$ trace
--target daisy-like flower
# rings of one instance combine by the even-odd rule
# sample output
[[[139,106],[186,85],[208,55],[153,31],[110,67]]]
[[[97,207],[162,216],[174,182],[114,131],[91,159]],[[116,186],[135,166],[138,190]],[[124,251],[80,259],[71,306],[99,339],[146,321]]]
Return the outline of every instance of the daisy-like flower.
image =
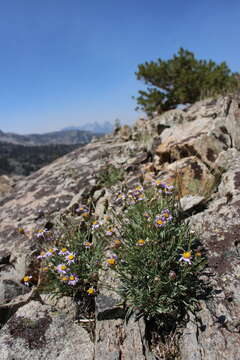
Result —
[[[117,239],[115,241],[114,239],[114,244],[112,245],[116,248],[119,248],[120,247],[122,243],[121,240]]]
[[[44,237],[45,235],[48,231],[45,227],[44,229],[41,229],[37,230],[36,235],[38,238]]]
[[[152,185],[154,186],[158,186],[157,187],[162,185],[162,183],[160,179],[153,179],[152,181]]]
[[[68,284],[73,286],[76,285],[76,284],[79,280],[78,276],[74,274],[71,274],[68,279]]]
[[[142,186],[141,185],[137,185],[134,189],[135,190],[133,190],[135,194],[138,193],[142,193],[144,190]]]
[[[169,210],[170,209],[164,209],[161,214],[163,220],[170,221],[173,219],[173,218]]]
[[[135,189],[130,189],[127,194],[127,199],[130,205],[134,204],[138,201],[144,200],[145,198],[144,190],[142,186],[140,185],[139,185],[134,188]]]
[[[64,264],[59,264],[56,268],[56,270],[60,273],[66,274],[68,270],[67,266]]]
[[[156,227],[162,227],[166,225],[166,220],[161,217],[163,216],[158,215],[155,217],[154,224]]]
[[[136,244],[137,246],[141,246],[140,247],[145,245],[145,240],[143,239],[139,239]]]
[[[115,229],[113,228],[108,228],[105,233],[107,236],[112,236],[115,231]]]
[[[57,251],[57,248],[51,248],[46,252],[45,257],[53,256],[51,255],[55,254],[53,253]]]
[[[94,295],[96,292],[96,290],[92,287],[90,287],[87,291],[88,295]]]
[[[24,276],[23,281],[25,285],[29,286],[29,283],[32,278],[32,276],[31,275],[27,276],[28,275]]]
[[[83,205],[79,205],[79,206],[75,211],[80,214],[89,213],[89,209],[87,207]]]
[[[130,205],[134,205],[136,202],[136,200],[134,196],[130,193],[128,193],[127,200]]]
[[[149,222],[150,219],[150,214],[146,212],[144,212],[143,215]]]
[[[96,220],[92,222],[92,227],[93,231],[94,229],[98,229],[102,224],[102,223],[103,222],[99,221]]]
[[[65,248],[63,248],[57,253],[60,255],[64,255],[65,256],[69,254],[70,254],[70,253],[67,248],[63,247]]]
[[[73,253],[69,253],[65,258],[68,264],[70,264],[75,262],[75,256],[77,256]]]
[[[141,195],[140,193],[137,197],[137,200],[140,201],[144,200],[145,199],[145,195],[143,192]]]
[[[60,279],[61,281],[66,282],[69,280],[69,277],[64,275],[65,276],[61,276]]]
[[[44,251],[40,251],[42,252],[37,256],[37,259],[41,259],[45,258],[46,254]]]
[[[105,263],[108,267],[115,266],[117,263],[117,259],[118,259],[117,255],[113,254],[112,256],[107,259]]]
[[[85,212],[80,215],[84,218],[88,218],[90,214],[89,212]]]
[[[191,261],[192,255],[191,257],[192,252],[190,251],[186,251],[181,255],[181,259],[180,257],[179,261],[183,261],[186,262],[191,265]]]
[[[92,247],[93,245],[93,243],[88,241],[85,241],[83,244],[84,247],[88,249]]]
[[[161,183],[163,184],[161,184],[161,189],[159,191],[160,193],[167,194],[167,195],[172,194],[173,190],[174,190],[174,186],[166,184]]]
[[[118,192],[114,199],[114,202],[119,203],[125,200],[126,197],[125,194],[121,193],[123,192]]]

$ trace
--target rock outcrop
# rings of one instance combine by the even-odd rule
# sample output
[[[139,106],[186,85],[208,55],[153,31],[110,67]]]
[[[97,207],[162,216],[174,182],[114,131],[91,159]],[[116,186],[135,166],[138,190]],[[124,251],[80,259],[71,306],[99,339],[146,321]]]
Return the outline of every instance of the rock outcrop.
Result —
[[[153,174],[170,184],[177,184],[180,188],[181,203],[186,217],[199,234],[208,254],[209,264],[206,276],[210,277],[214,294],[209,301],[201,300],[201,310],[194,316],[189,313],[189,320],[182,332],[179,342],[179,360],[201,360],[240,359],[240,329],[239,325],[240,299],[239,295],[240,279],[239,217],[240,213],[240,121],[239,117],[240,97],[226,96],[199,102],[183,110],[173,110],[153,119],[139,119],[132,128],[127,127],[76,150],[18,182],[14,190],[1,200],[0,225],[0,304],[7,312],[6,316],[0,314],[3,327],[0,333],[1,359],[12,359],[14,354],[19,354],[19,358],[34,359],[91,359],[99,360],[130,359],[157,359],[156,353],[150,351],[144,322],[131,321],[126,325],[114,301],[109,301],[109,296],[103,293],[97,301],[106,300],[110,315],[97,317],[94,343],[81,325],[70,321],[71,314],[65,312],[64,308],[58,309],[56,304],[51,305],[44,299],[28,296],[29,289],[22,285],[21,280],[25,274],[37,267],[35,252],[39,241],[34,234],[36,230],[54,222],[54,218],[61,212],[68,211],[91,197],[95,203],[97,213],[102,214],[107,211],[107,204],[114,187],[107,187],[98,181],[100,173],[109,165],[124,170],[124,183],[130,185],[148,180]],[[19,297],[26,297],[27,299],[16,305]],[[39,336],[39,345],[34,339]],[[40,355],[35,351],[38,346]]]

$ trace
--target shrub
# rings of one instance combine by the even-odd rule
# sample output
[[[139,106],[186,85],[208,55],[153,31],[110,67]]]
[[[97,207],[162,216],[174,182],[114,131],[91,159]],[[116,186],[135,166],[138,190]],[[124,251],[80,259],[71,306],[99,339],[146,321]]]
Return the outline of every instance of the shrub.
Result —
[[[109,165],[104,166],[102,170],[100,172],[98,178],[98,184],[103,186],[110,187],[116,184],[124,179],[124,171],[122,168],[118,168],[111,164],[107,164]]]

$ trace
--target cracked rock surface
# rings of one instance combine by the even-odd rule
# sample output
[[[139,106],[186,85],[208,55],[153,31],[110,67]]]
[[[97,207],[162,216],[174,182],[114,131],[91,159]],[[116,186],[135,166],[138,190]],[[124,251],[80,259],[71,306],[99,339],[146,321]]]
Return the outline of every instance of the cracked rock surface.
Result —
[[[147,341],[145,324],[143,320],[125,322],[120,308],[112,295],[102,290],[97,301],[97,317],[94,343],[84,328],[73,321],[74,306],[65,299],[57,310],[55,304],[45,298],[45,303],[32,296],[29,288],[22,284],[21,280],[27,271],[35,269],[38,265],[34,261],[36,248],[39,240],[35,236],[36,229],[43,228],[60,213],[68,210],[91,197],[96,205],[97,215],[105,214],[113,189],[98,185],[97,179],[100,172],[108,163],[124,170],[124,182],[130,186],[144,180],[152,174],[171,184],[180,179],[182,188],[182,205],[193,227],[199,234],[208,255],[209,263],[208,273],[210,277],[214,296],[208,301],[201,301],[201,310],[194,316],[189,313],[189,320],[180,339],[180,360],[240,360],[240,239],[240,98],[227,96],[216,99],[207,99],[182,110],[172,110],[153,119],[141,119],[131,128],[127,126],[120,129],[113,134],[91,143],[66,155],[25,178],[19,180],[9,194],[0,199],[0,317],[5,309],[11,309],[8,315],[0,322],[4,325],[0,331],[0,359],[7,360],[37,359],[56,360],[87,359],[102,360],[156,360],[156,356],[150,353]],[[69,308],[67,313],[63,307]]]

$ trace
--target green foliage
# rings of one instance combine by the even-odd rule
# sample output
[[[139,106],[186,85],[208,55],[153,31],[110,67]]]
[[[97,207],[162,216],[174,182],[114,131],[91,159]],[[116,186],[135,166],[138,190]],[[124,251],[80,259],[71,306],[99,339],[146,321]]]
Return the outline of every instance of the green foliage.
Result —
[[[203,294],[203,285],[199,278],[200,273],[205,268],[206,259],[199,250],[199,242],[195,234],[190,231],[189,225],[181,220],[174,196],[162,191],[160,195],[158,191],[148,190],[144,192],[139,189],[130,194],[132,199],[124,212],[114,216],[121,238],[121,245],[116,250],[117,262],[114,268],[120,280],[121,285],[117,290],[127,304],[130,313],[136,310],[142,316],[149,320],[153,319],[163,322],[170,318],[177,322],[188,309],[194,310],[199,296]],[[127,199],[129,203],[129,194]]]
[[[74,212],[75,216],[62,215],[55,231],[40,230],[37,235],[46,244],[52,243],[52,249],[47,248],[38,257],[41,261],[41,287],[58,296],[65,295],[71,296],[81,303],[81,312],[87,316],[93,316],[94,310],[94,296],[104,284],[99,284],[99,270],[110,270],[116,272],[117,279],[114,290],[120,294],[127,307],[128,313],[137,312],[139,317],[143,316],[149,321],[154,320],[161,327],[166,321],[174,324],[182,319],[188,309],[194,311],[199,298],[204,295],[205,286],[199,277],[206,264],[206,260],[197,237],[186,221],[182,221],[175,196],[173,187],[154,180],[154,187],[145,189],[140,185],[124,193],[120,192],[115,195],[112,203],[110,216],[105,216],[104,221],[96,218],[86,206],[79,206]],[[26,285],[31,281],[31,276],[25,276],[23,280]]]
[[[138,106],[136,110],[142,110],[150,116],[155,111],[160,113],[167,110],[173,109],[180,104],[191,104],[205,96],[213,96],[234,90],[238,87],[237,74],[232,73],[224,61],[218,65],[213,60],[197,60],[192,52],[179,48],[177,55],[175,53],[172,58],[168,60],[163,60],[159,58],[157,61],[146,62],[139,65],[136,74],[138,80],[144,80],[145,84],[150,85],[146,91],[140,90],[139,92],[140,96],[136,98]]]
[[[40,256],[42,259],[42,280],[41,288],[45,291],[52,293],[56,296],[60,296],[64,295],[71,296],[76,300],[80,300],[82,313],[86,315],[94,311],[93,296],[97,292],[98,286],[98,273],[103,262],[104,250],[106,246],[106,242],[103,238],[99,241],[98,235],[94,230],[93,224],[98,224],[90,214],[86,206],[79,209],[80,217],[75,218],[70,216],[65,216],[58,225],[57,233],[50,235],[54,237],[50,240],[58,246],[50,248],[46,248]],[[45,234],[45,240],[47,235]]]
[[[100,172],[98,177],[98,181],[99,185],[110,187],[116,184],[124,179],[124,170],[121,168],[116,168],[114,165],[110,164],[108,165],[106,165]]]

